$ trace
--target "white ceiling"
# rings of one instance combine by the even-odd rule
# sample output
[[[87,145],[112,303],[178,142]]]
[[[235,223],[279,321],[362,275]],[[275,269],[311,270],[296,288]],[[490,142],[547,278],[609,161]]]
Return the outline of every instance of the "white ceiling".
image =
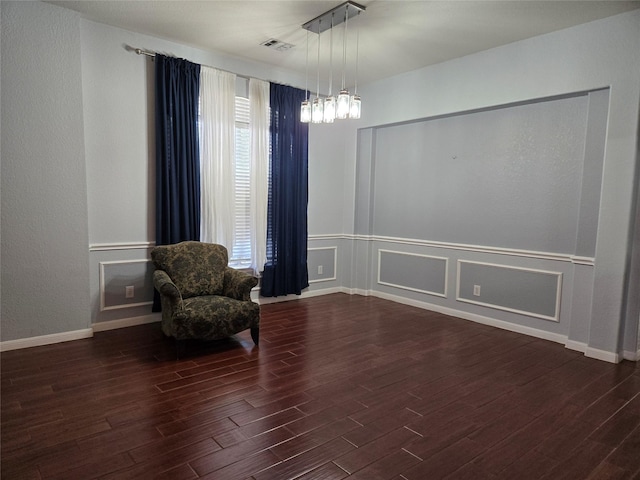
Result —
[[[594,0],[544,1],[511,0],[499,1],[470,0],[423,1],[419,0],[362,0],[357,2],[367,8],[363,13],[349,22],[347,41],[349,65],[355,53],[356,32],[359,31],[359,65],[358,80],[361,84],[516,41],[639,8],[640,1]],[[144,1],[99,1],[51,1],[47,2],[81,12],[84,18],[99,22],[201,48],[271,64],[305,74],[307,32],[300,26],[343,2],[326,0],[196,1],[187,0],[173,1],[160,0]],[[333,45],[334,71],[340,71],[342,60],[343,25],[334,28]],[[317,55],[317,33],[309,35],[309,71],[314,74]],[[272,38],[295,45],[289,51],[272,50],[260,44]],[[321,35],[321,54],[323,65],[328,66],[330,30]]]

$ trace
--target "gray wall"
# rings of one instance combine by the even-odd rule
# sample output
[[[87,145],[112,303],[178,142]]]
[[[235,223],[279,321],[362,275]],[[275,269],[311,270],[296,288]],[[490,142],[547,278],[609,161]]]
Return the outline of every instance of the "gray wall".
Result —
[[[89,220],[89,248],[91,276],[91,322],[99,329],[121,324],[122,319],[130,323],[157,319],[146,303],[150,299],[145,271],[137,261],[147,259],[155,240],[154,222],[155,208],[155,156],[153,126],[154,110],[153,59],[137,55],[126,46],[145,48],[234,72],[287,84],[304,84],[304,80],[283,70],[255,62],[249,62],[86,20],[80,22],[82,48],[82,70]],[[141,285],[135,291],[134,298],[126,298],[126,285]],[[132,273],[132,265],[138,265],[137,274]],[[104,300],[108,296],[109,304],[105,309]]]
[[[636,195],[637,199],[636,206],[632,245],[632,251],[629,269],[629,281],[626,296],[627,300],[625,314],[626,323],[623,337],[624,349],[630,351],[635,350],[640,351],[640,186],[636,185]],[[640,156],[640,144],[638,154]]]
[[[409,298],[453,314],[468,313],[470,318],[485,316],[523,328],[536,329],[561,342],[568,337],[576,302],[575,315],[583,315],[582,305],[593,286],[593,277],[587,267],[593,268],[609,96],[608,88],[591,92],[530,101],[361,130],[358,161],[357,210],[363,214],[355,221],[356,233],[373,239],[366,254],[372,261],[371,278],[365,288],[396,298]]]
[[[380,235],[499,247],[566,253],[574,253],[581,190],[583,157],[589,96],[582,96],[534,103],[378,128],[376,132],[373,234]],[[600,144],[604,144],[604,136],[600,135]],[[597,219],[597,210],[590,213]]]
[[[2,268],[1,279],[2,297],[1,320],[2,341],[6,341],[65,332],[86,332],[90,328],[87,204],[83,125],[79,17],[59,8],[38,2],[4,2],[0,3],[2,25],[1,92],[2,118],[2,170],[1,174],[2,234],[1,248]]]
[[[638,173],[637,159],[640,92],[640,10],[518,42],[362,86],[364,106],[356,170],[372,181],[355,181],[354,256],[373,265],[364,279],[354,269],[352,288],[426,306],[554,339],[591,356],[614,361],[638,354],[627,349],[629,335],[635,339],[637,319],[625,313],[638,282],[629,280]],[[564,149],[557,158],[581,158],[581,163],[560,164],[553,161],[538,172],[527,167],[539,160],[523,155],[521,161],[509,164],[508,174],[522,180],[528,176],[550,189],[551,204],[544,204],[547,193],[537,196],[526,182],[514,182],[521,187],[506,196],[511,179],[499,174],[493,182],[493,168],[474,172],[480,185],[473,184],[473,177],[453,164],[433,165],[438,179],[455,189],[439,207],[457,212],[447,220],[431,206],[439,201],[420,191],[420,185],[439,188],[426,174],[423,162],[434,155],[465,162],[473,153],[465,139],[459,146],[451,141],[435,150],[418,139],[418,152],[411,151],[411,145],[404,145],[405,157],[394,159],[408,175],[418,171],[417,180],[409,180],[411,192],[423,200],[413,200],[388,182],[389,175],[400,175],[389,166],[382,174],[379,168],[379,136],[401,124],[419,128],[414,122],[427,119],[436,123],[462,116],[461,125],[479,111],[489,112],[498,107],[525,105],[530,114],[540,100],[579,96],[590,91],[586,118],[578,115],[584,104],[573,105],[576,115],[561,111],[545,113],[570,120],[562,132],[546,131],[550,146]],[[562,273],[560,322],[547,321],[479,305],[467,305],[376,286],[376,250],[381,248],[447,256],[450,260],[450,286],[455,286],[456,273],[451,265],[466,260]],[[492,146],[506,150],[512,158],[518,158],[519,132],[529,128],[521,123],[519,129]],[[412,208],[417,225],[393,215],[393,197],[400,198],[398,211]],[[506,225],[485,210],[493,206],[517,224]],[[540,133],[546,128],[539,116],[532,115],[524,120],[538,122]],[[553,160],[554,150],[547,151],[538,143],[537,152]],[[500,154],[487,160],[495,169],[499,162]],[[510,203],[516,203],[521,217],[512,214]],[[450,130],[443,139],[453,140],[456,130]],[[416,137],[409,135],[407,141],[416,144]],[[585,140],[579,153],[581,131]],[[421,214],[438,228],[426,224]],[[561,178],[546,176],[550,170]]]
[[[358,206],[359,211],[370,211],[366,222],[356,222],[357,232],[379,240],[376,288],[387,294],[418,299],[414,292],[424,292],[423,301],[445,308],[483,315],[520,325],[568,336],[572,318],[573,291],[580,295],[592,288],[593,277],[581,267],[577,270],[584,275],[576,278],[573,258],[580,258],[592,267],[595,251],[609,93],[606,89],[534,101],[373,128],[359,154],[360,172],[369,171],[369,183],[359,183],[357,188],[365,190],[357,197],[367,206]],[[408,243],[420,246],[423,255],[402,252]],[[442,254],[444,262],[427,261]],[[540,319],[560,323],[545,325]],[[576,315],[583,313],[577,304]]]
[[[378,295],[446,311],[482,322],[488,319],[504,327],[568,342],[574,348],[614,355],[637,339],[638,306],[629,299],[638,291],[638,274],[627,275],[634,239],[631,225],[635,204],[640,64],[640,13],[636,11],[472,55],[360,87],[364,105],[361,121],[311,126],[309,205],[310,260],[313,270],[310,294],[338,291]],[[118,298],[119,281],[144,284],[144,263],[128,263],[147,259],[149,246],[153,244],[153,161],[150,91],[150,60],[127,51],[126,45],[164,52],[247,75],[303,87],[304,79],[287,72],[80,19],[76,13],[40,2],[1,2],[2,18],[2,283],[2,341],[80,330],[94,325],[149,316],[147,306],[133,306],[139,299]],[[429,222],[392,219],[381,200],[399,194],[374,167],[388,131],[400,126],[424,128],[423,120],[445,124],[455,119],[473,124],[474,115],[492,115],[498,125],[505,106],[513,112],[528,111],[521,121],[533,121],[562,154],[547,156],[537,139],[531,138],[546,164],[567,180],[566,189],[546,173],[534,169],[511,171],[533,205],[531,220],[539,227],[547,219],[556,229],[544,236],[527,223],[519,223],[529,236],[508,226],[500,236],[500,217],[491,213],[485,219],[496,228],[471,229],[441,215],[448,205],[429,210]],[[505,301],[493,297],[489,306],[456,301],[459,262],[469,261],[562,275],[559,322],[494,308]],[[424,170],[419,151],[461,162],[448,164],[438,174],[462,173],[464,181],[473,184],[469,162],[475,154],[466,140],[450,150],[423,144],[417,153],[406,147],[405,168],[418,168],[424,181],[439,186]],[[470,208],[495,208],[521,222],[515,209],[495,201],[493,188],[475,185],[446,198],[467,223],[477,221]],[[490,133],[474,145],[487,148],[487,160],[503,186],[507,184],[499,156],[500,139]],[[429,272],[402,279],[405,269],[394,269],[391,260],[405,254],[418,255]],[[541,181],[549,187],[556,209],[535,195],[526,179]],[[562,132],[551,131],[540,119],[546,115],[568,120]],[[577,153],[581,133],[584,141],[582,163],[564,162]],[[511,157],[529,140],[522,138],[507,148]],[[407,280],[413,291],[378,283],[379,273],[383,282],[394,285]],[[475,170],[485,182],[493,181],[490,169]],[[410,185],[412,192],[424,198],[423,183]],[[558,99],[551,112],[539,113],[550,105],[536,101]],[[521,148],[526,167],[538,161]],[[122,307],[103,311],[99,305],[103,291],[109,307]],[[447,299],[415,290],[442,292],[446,287]],[[520,255],[528,249],[543,249],[539,256]],[[473,251],[460,248],[458,243],[482,247]],[[379,260],[379,250],[398,252]],[[408,209],[416,202],[404,195]],[[605,143],[595,140],[604,129]],[[521,251],[517,256],[505,254],[510,249]],[[101,268],[108,278],[100,281]],[[460,285],[464,297],[468,285]]]

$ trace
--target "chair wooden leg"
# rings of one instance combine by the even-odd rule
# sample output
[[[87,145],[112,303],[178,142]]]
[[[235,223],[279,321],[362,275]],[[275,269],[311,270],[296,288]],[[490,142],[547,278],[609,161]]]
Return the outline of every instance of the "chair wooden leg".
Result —
[[[252,327],[250,330],[251,336],[256,346],[260,345],[259,344],[259,327]]]

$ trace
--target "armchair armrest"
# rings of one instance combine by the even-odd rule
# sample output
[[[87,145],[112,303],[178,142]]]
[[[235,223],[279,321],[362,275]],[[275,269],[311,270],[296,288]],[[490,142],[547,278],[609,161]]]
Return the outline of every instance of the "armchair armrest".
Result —
[[[153,280],[154,286],[162,296],[170,297],[173,302],[179,301],[183,300],[181,294],[177,287],[166,272],[162,270],[155,270],[153,274]]]
[[[224,278],[223,295],[237,300],[250,301],[250,293],[252,288],[258,284],[258,280],[256,277],[230,267],[225,268]]]

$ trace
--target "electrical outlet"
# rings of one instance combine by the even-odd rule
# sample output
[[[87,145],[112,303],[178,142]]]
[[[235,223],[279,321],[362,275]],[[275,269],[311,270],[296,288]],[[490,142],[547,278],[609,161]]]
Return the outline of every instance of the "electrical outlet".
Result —
[[[126,286],[125,289],[125,298],[130,299],[130,298],[134,298],[134,286]]]
[[[321,265],[319,265],[317,269],[318,275],[322,275],[323,273],[323,266]]]
[[[474,285],[473,291],[473,295],[476,296],[480,296],[481,288],[481,286],[479,285]]]

